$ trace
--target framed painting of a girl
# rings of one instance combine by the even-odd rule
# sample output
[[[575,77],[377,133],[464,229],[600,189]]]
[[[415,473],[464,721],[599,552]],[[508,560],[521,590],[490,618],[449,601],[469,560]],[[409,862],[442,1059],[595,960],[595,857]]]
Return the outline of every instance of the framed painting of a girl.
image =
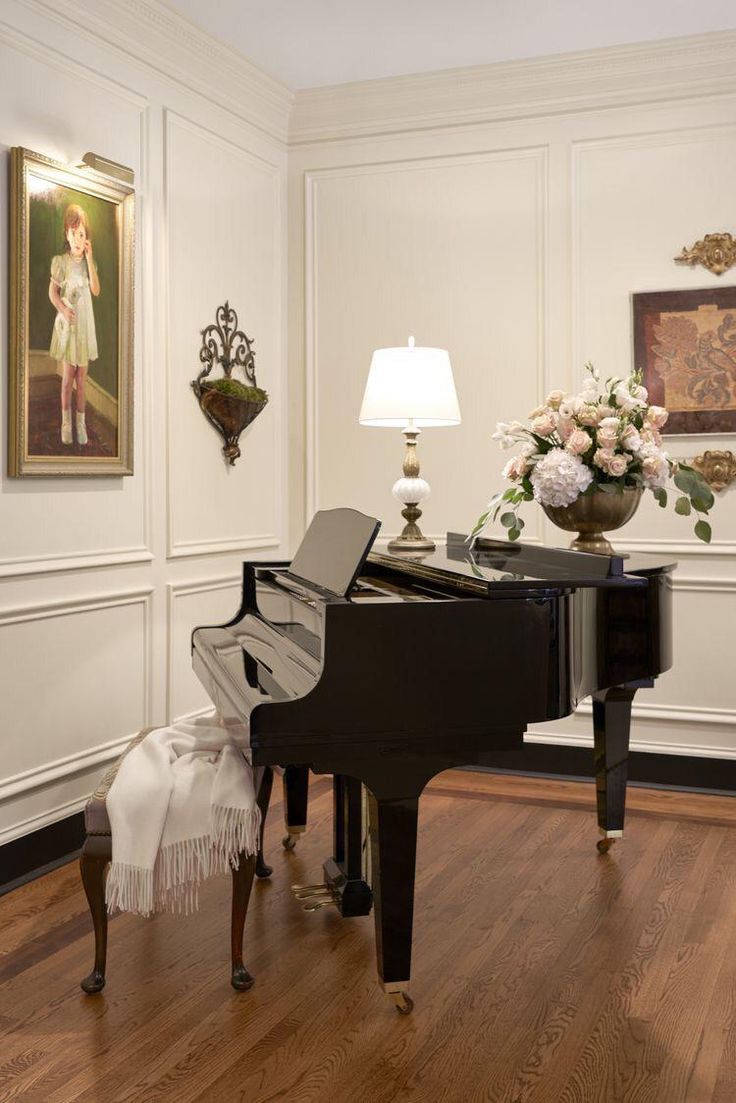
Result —
[[[10,227],[10,278],[11,294],[8,474],[13,476],[44,475],[128,475],[133,473],[133,292],[134,194],[127,185],[91,170],[64,165],[19,147],[11,150]]]

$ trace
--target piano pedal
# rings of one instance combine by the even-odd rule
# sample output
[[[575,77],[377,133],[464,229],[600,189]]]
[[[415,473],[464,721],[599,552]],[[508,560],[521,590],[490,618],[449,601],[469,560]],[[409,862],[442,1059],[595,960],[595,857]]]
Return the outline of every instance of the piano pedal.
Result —
[[[332,895],[332,889],[327,885],[322,883],[313,885],[301,885],[295,884],[291,886],[291,890],[297,899],[305,899],[327,895]]]
[[[332,893],[328,896],[322,896],[302,905],[302,911],[310,913],[315,912],[329,906],[338,906],[338,898]]]

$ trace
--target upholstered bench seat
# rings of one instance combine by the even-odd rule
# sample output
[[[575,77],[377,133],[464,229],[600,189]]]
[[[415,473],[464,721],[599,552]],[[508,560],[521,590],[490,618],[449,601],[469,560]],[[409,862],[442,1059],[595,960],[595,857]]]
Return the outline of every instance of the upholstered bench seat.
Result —
[[[104,988],[106,980],[107,914],[105,899],[105,879],[108,866],[112,858],[112,829],[107,808],[107,798],[123,759],[135,747],[154,729],[149,727],[136,735],[113,765],[105,772],[85,807],[85,826],[86,838],[80,859],[80,870],[93,922],[95,938],[95,958],[92,972],[82,980],[81,987],[88,994],[98,993]],[[271,768],[265,768],[257,799],[262,816],[259,853],[248,858],[241,854],[238,870],[232,869],[231,964],[231,983],[236,990],[242,991],[252,987],[253,980],[242,961],[243,930],[254,874],[260,878],[270,877],[272,870],[263,859],[263,835],[273,779]]]
[[[92,795],[87,802],[84,813],[86,835],[111,835],[111,827],[106,804],[108,794],[122,762],[126,755],[146,737],[153,729],[149,728],[143,730],[133,738],[123,753],[108,769],[101,779]]]

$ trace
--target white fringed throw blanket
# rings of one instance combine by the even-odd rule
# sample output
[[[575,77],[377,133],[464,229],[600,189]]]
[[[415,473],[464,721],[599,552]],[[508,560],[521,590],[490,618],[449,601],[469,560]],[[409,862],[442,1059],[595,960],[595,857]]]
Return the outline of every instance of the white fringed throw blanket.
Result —
[[[107,911],[124,910],[147,916],[156,911],[189,912],[198,908],[198,886],[205,878],[237,867],[241,851],[250,856],[258,851],[260,812],[257,806],[255,772],[247,758],[249,739],[244,726],[226,727],[215,714],[152,731],[123,758],[106,800],[112,831],[112,860],[106,884]]]

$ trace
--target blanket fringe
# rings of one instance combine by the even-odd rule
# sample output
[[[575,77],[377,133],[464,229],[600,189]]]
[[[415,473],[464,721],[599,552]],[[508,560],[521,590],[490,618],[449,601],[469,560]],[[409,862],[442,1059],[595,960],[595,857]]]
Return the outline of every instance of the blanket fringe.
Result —
[[[260,809],[213,807],[213,834],[175,842],[160,849],[153,870],[115,862],[111,864],[106,886],[106,899],[109,912],[120,910],[148,916],[155,912],[167,912],[187,915],[197,910],[199,905],[198,890],[202,881],[217,874],[227,873],[230,868],[238,869],[241,852],[250,857],[258,851],[261,819]]]
[[[122,863],[113,862],[110,867],[105,886],[107,907],[110,913],[118,910],[134,912],[143,916],[149,916],[154,912],[153,870]]]

